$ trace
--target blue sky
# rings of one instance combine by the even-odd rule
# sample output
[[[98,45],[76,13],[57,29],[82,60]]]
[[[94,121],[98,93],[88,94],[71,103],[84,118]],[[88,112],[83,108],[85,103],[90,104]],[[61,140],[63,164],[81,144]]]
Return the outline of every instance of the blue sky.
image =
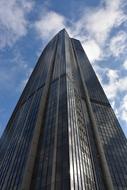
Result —
[[[34,67],[39,56],[47,42],[60,30],[65,27],[67,30],[70,36],[74,37],[80,40],[93,66],[108,97],[126,135],[127,137],[127,31],[127,4],[125,0],[69,0],[71,1],[66,0],[62,1],[58,0],[40,0],[36,1],[28,0],[1,0],[0,3],[0,135],[1,135],[6,125],[26,83]]]

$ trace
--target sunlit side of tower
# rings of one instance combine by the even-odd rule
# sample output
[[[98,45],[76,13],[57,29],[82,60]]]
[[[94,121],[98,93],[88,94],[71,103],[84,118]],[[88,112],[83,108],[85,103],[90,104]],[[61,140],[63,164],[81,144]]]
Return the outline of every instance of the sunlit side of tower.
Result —
[[[79,41],[75,39],[70,38],[65,30],[62,30],[51,40],[43,51],[17,104],[5,130],[0,140],[0,190],[89,190],[127,190],[127,141],[125,136],[105,94],[89,61]]]

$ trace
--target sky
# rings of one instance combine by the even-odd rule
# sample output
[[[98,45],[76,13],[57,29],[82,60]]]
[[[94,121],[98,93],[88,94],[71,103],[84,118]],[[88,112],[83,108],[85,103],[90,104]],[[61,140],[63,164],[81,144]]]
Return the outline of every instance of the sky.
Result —
[[[30,0],[0,0],[0,135],[2,134],[26,83],[44,47],[54,35],[65,27],[70,36],[80,40],[95,71],[114,110],[117,117],[126,136],[127,136],[127,31],[127,4],[126,0],[62,0],[64,1],[56,0],[36,0],[38,1]]]

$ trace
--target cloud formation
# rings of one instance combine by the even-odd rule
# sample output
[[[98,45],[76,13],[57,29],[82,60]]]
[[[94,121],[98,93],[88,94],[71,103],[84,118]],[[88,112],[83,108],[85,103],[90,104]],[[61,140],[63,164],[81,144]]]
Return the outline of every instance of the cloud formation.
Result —
[[[111,53],[114,57],[118,57],[126,52],[127,52],[126,50],[127,48],[127,36],[126,32],[122,31],[119,31],[116,36],[112,37],[111,41],[110,42],[109,48],[110,48]]]
[[[82,43],[91,62],[92,61],[93,62],[101,59],[107,55],[107,50],[103,51],[106,47],[109,42],[111,47],[107,49],[111,51],[108,54],[112,53],[115,57],[116,56],[124,50],[124,45],[120,48],[118,50],[118,42],[121,37],[123,41],[123,44],[126,37],[124,33],[120,32],[119,31],[113,39],[109,38],[110,34],[113,28],[117,28],[121,25],[127,20],[127,16],[124,12],[123,7],[124,1],[122,0],[104,0],[98,7],[89,9],[90,8],[84,8],[81,12],[81,16],[76,20],[68,21],[68,19],[64,16],[56,12],[45,9],[42,13],[39,20],[35,22],[35,29],[43,40],[46,38],[47,39],[51,38],[54,34],[60,30],[60,29],[65,27],[71,36],[72,36],[79,39]],[[91,47],[95,47],[93,48],[93,52],[90,51]],[[115,49],[117,49],[116,55],[115,53]]]
[[[123,64],[123,67],[126,71],[127,69],[127,60],[125,60]]]
[[[120,109],[121,110],[121,114],[122,120],[126,122],[127,124],[127,95],[125,95],[122,101]]]
[[[35,23],[35,27],[40,36],[43,40],[46,39],[48,40],[63,28],[65,27],[65,20],[64,16],[61,15],[55,12],[51,11],[47,11],[47,13],[45,10],[44,15],[43,13],[40,19],[41,20],[36,21]]]
[[[118,70],[107,69],[107,70],[106,74],[108,79],[108,83],[104,84],[103,85],[104,88],[107,95],[110,100],[114,100],[116,96],[117,98],[119,92],[120,93],[126,92],[127,94],[127,78],[126,76],[122,77],[121,78],[120,74]]]
[[[1,0],[0,3],[0,49],[1,49],[7,46],[11,46],[14,43],[21,37],[25,35],[26,35],[28,22],[26,18],[27,12],[28,14],[31,10],[33,6],[33,4],[31,1],[27,1],[23,0],[24,1],[14,0]]]
[[[92,38],[96,39],[96,40],[99,44],[103,44],[108,38],[113,27],[119,27],[122,23],[126,21],[127,17],[124,13],[122,6],[123,1],[119,0],[115,0],[109,1],[111,0],[105,0],[99,7],[95,9],[89,10],[85,13],[84,12],[84,16],[81,20],[83,25],[89,32]]]

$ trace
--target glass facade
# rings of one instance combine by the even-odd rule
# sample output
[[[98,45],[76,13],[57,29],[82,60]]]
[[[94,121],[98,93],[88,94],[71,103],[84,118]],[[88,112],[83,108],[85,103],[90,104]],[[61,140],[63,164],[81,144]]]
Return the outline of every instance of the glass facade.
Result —
[[[14,111],[2,136],[0,142],[0,190],[7,190],[74,190],[127,190],[127,141],[105,94],[87,57],[79,41],[69,37],[65,30],[62,30],[51,40],[44,50],[16,106]],[[102,165],[103,158],[105,159],[108,172],[111,179],[112,188],[108,189],[105,175],[105,171]],[[97,142],[99,140],[102,146],[104,152],[100,152]],[[96,135],[93,126],[92,118],[94,118],[94,126],[100,138],[96,139]],[[29,159],[33,161],[29,165]],[[88,111],[91,106],[92,112]]]
[[[73,39],[73,42],[75,49],[78,61],[83,71],[83,75],[88,91],[91,104],[99,133],[99,134],[104,151],[107,162],[111,176],[114,187],[114,189],[120,190],[124,190],[127,189],[127,142],[126,138],[112,109],[103,90],[89,61],[79,41]],[[89,133],[89,136],[91,140],[93,139]],[[94,147],[93,150],[94,152]]]

